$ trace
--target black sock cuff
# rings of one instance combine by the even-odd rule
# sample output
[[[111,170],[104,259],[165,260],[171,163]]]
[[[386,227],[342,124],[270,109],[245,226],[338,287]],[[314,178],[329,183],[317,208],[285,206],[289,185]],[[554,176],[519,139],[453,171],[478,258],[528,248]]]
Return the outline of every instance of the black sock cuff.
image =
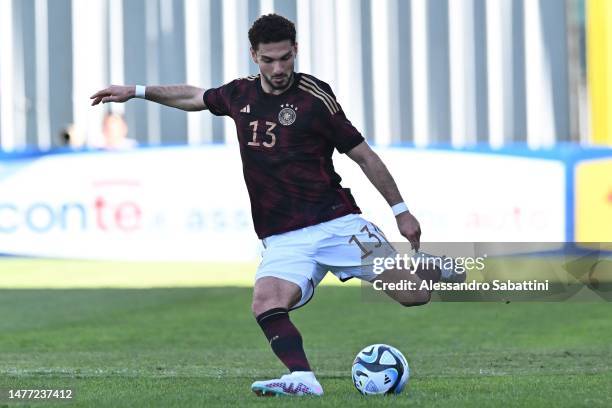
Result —
[[[284,308],[274,308],[260,314],[256,318],[257,323],[260,324],[265,320],[271,319],[274,320],[281,318],[285,316],[288,316],[288,309]]]

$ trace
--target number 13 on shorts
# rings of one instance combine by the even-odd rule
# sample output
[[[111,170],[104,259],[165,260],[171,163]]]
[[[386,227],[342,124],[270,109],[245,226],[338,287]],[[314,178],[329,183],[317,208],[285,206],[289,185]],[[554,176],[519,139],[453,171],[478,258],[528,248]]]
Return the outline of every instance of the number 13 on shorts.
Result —
[[[382,257],[393,255],[397,252],[391,244],[386,238],[383,232],[373,223],[364,224],[360,230],[360,234],[351,235],[348,241],[349,244],[353,244],[358,246],[361,252],[361,259],[363,264],[365,259],[372,258],[373,256]]]

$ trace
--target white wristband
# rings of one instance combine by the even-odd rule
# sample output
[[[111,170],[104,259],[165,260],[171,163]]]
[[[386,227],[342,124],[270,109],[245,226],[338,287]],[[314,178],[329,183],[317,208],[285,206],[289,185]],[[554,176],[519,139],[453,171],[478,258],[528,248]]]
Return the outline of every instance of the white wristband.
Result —
[[[391,208],[393,212],[394,216],[396,216],[404,212],[406,212],[408,211],[408,207],[407,206],[404,202],[400,202],[400,203],[393,205]]]
[[[145,96],[146,86],[140,85],[136,85],[135,88],[135,97],[145,99]]]

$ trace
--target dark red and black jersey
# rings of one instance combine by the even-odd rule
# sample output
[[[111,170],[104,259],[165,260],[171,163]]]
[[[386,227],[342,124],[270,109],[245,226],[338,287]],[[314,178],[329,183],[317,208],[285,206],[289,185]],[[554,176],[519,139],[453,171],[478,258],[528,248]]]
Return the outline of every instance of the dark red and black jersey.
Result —
[[[280,95],[266,94],[261,87],[259,75],[235,80],[218,88],[208,89],[204,95],[204,102],[212,114],[230,116],[236,125],[245,179],[251,202],[252,216],[256,232],[259,238],[290,231],[333,219],[347,214],[360,212],[349,190],[340,186],[341,177],[333,170],[332,155],[334,148],[344,154],[365,140],[346,117],[328,84],[309,75],[296,73],[292,86]]]

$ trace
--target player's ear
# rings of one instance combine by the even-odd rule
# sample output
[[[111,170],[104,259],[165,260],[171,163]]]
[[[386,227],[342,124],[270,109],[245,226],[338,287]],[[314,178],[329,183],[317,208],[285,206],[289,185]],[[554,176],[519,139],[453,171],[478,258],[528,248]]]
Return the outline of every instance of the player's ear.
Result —
[[[254,47],[250,47],[250,53],[253,61],[256,65],[258,63],[257,60],[257,56],[256,51],[252,48]]]
[[[294,53],[294,57],[296,57],[298,52],[298,44],[296,41],[294,45],[293,44]]]

